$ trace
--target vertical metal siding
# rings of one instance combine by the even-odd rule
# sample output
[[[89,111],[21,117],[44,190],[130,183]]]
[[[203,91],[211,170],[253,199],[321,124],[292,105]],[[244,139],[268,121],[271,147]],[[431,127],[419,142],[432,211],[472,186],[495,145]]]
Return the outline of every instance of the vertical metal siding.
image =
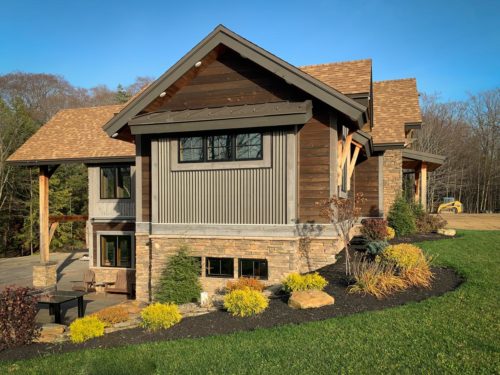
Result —
[[[272,132],[271,152],[272,156],[271,168],[172,171],[170,167],[170,144],[168,139],[158,139],[157,155],[152,156],[157,159],[158,171],[156,185],[158,193],[158,223],[207,223],[230,224],[283,224],[287,223],[286,212],[287,207],[286,184],[286,150],[286,133],[282,131]]]

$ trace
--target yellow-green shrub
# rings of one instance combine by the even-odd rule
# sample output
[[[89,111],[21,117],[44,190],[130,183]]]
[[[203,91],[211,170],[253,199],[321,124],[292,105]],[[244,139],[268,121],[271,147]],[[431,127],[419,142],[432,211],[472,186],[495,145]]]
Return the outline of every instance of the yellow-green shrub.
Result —
[[[71,323],[69,327],[70,333],[70,338],[73,343],[81,343],[90,339],[97,337],[103,336],[104,332],[105,324],[100,319],[95,316],[89,316],[77,319]]]
[[[396,233],[394,229],[391,227],[387,227],[386,229],[387,233],[386,240],[390,240],[394,238],[395,238]]]
[[[317,290],[323,290],[328,284],[327,280],[316,272],[316,273],[302,275],[297,273],[291,273],[284,279],[283,283],[283,289],[287,292],[310,290],[316,289]]]
[[[141,326],[146,329],[151,331],[155,331],[161,329],[166,329],[180,322],[182,318],[177,305],[173,304],[154,303],[144,308],[141,312],[141,317],[142,319]]]
[[[370,294],[379,299],[383,298],[397,291],[405,289],[408,286],[404,278],[397,276],[395,272],[395,266],[388,263],[374,262],[364,259],[358,262],[354,262],[353,267],[353,275],[356,282],[348,288],[348,293],[355,293]]]
[[[106,308],[97,312],[91,315],[96,316],[100,320],[108,327],[113,325],[117,323],[126,322],[129,318],[129,314],[127,309],[123,306],[113,306]]]
[[[234,316],[244,317],[262,313],[268,306],[269,302],[262,292],[261,292],[247,288],[245,289],[236,289],[227,294],[224,299],[224,307]]]
[[[235,282],[229,281],[228,281],[226,285],[226,287],[227,291],[231,291],[239,289],[243,289],[247,288],[255,290],[260,292],[264,290],[265,285],[260,281],[254,278],[242,277]]]
[[[411,244],[403,243],[404,244],[393,245],[386,248],[381,254],[379,260],[386,263],[394,264],[400,271],[401,277],[405,280],[408,285],[416,286],[429,287],[433,276],[430,267],[430,262],[431,258],[426,257],[422,250],[416,246]]]

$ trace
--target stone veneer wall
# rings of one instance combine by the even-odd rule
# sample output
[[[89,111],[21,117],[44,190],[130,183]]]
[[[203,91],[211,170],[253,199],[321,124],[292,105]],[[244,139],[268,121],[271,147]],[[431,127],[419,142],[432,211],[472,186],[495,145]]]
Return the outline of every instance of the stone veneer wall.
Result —
[[[192,255],[201,257],[204,265],[206,257],[229,257],[234,258],[234,267],[235,275],[238,275],[238,258],[268,259],[269,279],[264,282],[268,285],[279,283],[283,277],[292,272],[308,272],[335,262],[335,256],[341,249],[339,240],[331,238],[315,238],[305,241],[297,237],[285,238],[250,237],[218,237],[196,236],[187,237],[181,236],[150,236],[137,234],[136,239],[136,299],[142,302],[150,302],[151,294],[169,257],[177,253],[180,246],[187,245]],[[205,277],[205,269],[202,269],[202,275],[200,279],[204,290],[210,293],[214,293],[225,286],[229,278],[213,278]],[[151,270],[151,280],[149,276]]]
[[[383,156],[383,198],[384,216],[386,217],[393,203],[402,190],[402,150],[386,150]]]

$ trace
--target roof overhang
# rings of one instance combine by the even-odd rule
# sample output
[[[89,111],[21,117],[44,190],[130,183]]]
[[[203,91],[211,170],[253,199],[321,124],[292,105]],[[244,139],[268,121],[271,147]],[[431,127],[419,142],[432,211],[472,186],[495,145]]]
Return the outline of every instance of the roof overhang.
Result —
[[[93,158],[89,157],[90,158],[81,158],[51,159],[29,160],[11,160],[7,161],[8,164],[22,166],[45,166],[65,164],[79,164],[79,163],[91,165],[92,164],[101,164],[124,163],[135,163],[135,157],[97,157]]]
[[[404,149],[402,153],[403,159],[403,169],[415,169],[423,163],[426,163],[429,171],[433,171],[445,163],[446,157],[441,155],[433,154],[414,150],[408,149]]]
[[[370,157],[373,152],[373,146],[372,139],[370,134],[360,130],[359,130],[354,133],[353,134],[353,141],[354,141],[362,145],[366,153],[366,157]]]
[[[129,124],[132,134],[149,134],[168,133],[191,132],[213,130],[221,130],[294,125],[300,125],[306,123],[312,116],[312,101],[303,102],[285,102],[212,108],[178,111],[167,111],[142,115],[130,120]]]
[[[420,130],[422,126],[422,122],[408,122],[404,124],[405,129],[405,133],[410,131],[411,130]]]
[[[153,83],[142,93],[129,103],[124,109],[105,124],[103,128],[109,136],[115,134],[150,103],[191,69],[196,63],[200,61],[219,45],[221,44],[239,53],[242,57],[247,58],[281,78],[286,82],[295,86],[347,116],[361,128],[366,120],[366,107],[322,82],[303,72],[299,69],[234,33],[220,24],[218,27]]]
[[[376,152],[389,150],[400,149],[404,149],[406,143],[404,142],[395,142],[391,143],[378,143],[373,145],[373,150]]]

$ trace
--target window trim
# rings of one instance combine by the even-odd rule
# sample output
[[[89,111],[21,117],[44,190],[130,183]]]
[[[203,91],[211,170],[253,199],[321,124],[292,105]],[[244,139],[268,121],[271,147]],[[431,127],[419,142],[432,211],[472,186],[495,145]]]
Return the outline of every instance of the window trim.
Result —
[[[136,250],[135,247],[135,232],[131,231],[96,231],[96,241],[97,251],[96,253],[97,257],[96,268],[108,269],[113,270],[135,270],[135,254]],[[101,239],[102,236],[131,236],[131,268],[124,267],[120,267],[106,266],[101,264],[102,260],[102,256]]]
[[[237,131],[239,132],[232,131],[228,132],[207,133],[200,135],[190,135],[178,137],[177,142],[178,142],[177,153],[177,162],[180,164],[203,163],[212,163],[233,162],[256,161],[264,159],[264,133],[260,131]],[[262,149],[261,147],[262,154],[260,158],[252,158],[236,159],[236,139],[238,135],[247,134],[252,134],[257,132],[260,136],[261,143]],[[202,152],[203,160],[191,161],[181,161],[181,157],[180,138],[189,138],[192,137],[202,137]],[[209,159],[208,156],[208,137],[219,136],[230,136],[230,158],[226,159]]]
[[[109,165],[100,165],[98,173],[99,189],[99,200],[108,202],[128,200],[134,199],[133,194],[134,185],[133,170],[133,165],[129,164],[111,164]],[[118,168],[122,168],[124,167],[128,167],[130,171],[130,196],[125,198],[111,197],[109,198],[103,197],[102,180],[102,168],[115,168],[116,171],[115,176],[116,179],[118,172]],[[117,195],[118,184],[115,188],[115,195]]]
[[[269,278],[269,263],[268,259],[262,258],[238,258],[238,276],[239,278],[243,277],[247,277],[254,278],[258,280],[268,280]],[[255,275],[251,276],[248,276],[242,275],[242,261],[263,262],[267,263],[266,264],[266,277],[256,277]]]
[[[245,159],[230,161],[218,161],[212,160],[205,162],[200,161],[188,162],[179,162],[180,151],[179,142],[179,137],[168,139],[169,145],[169,155],[171,171],[183,171],[206,170],[237,169],[272,168],[272,138],[273,136],[271,132],[262,132],[262,152],[263,156],[262,159]],[[250,132],[240,132],[234,134],[246,134]]]
[[[205,272],[205,277],[210,278],[224,278],[233,279],[234,277],[235,270],[234,263],[234,258],[226,257],[216,257],[210,256],[212,257],[205,257],[205,266],[204,264]],[[208,270],[209,263],[209,259],[218,259],[231,260],[232,268],[232,275],[209,275]]]

